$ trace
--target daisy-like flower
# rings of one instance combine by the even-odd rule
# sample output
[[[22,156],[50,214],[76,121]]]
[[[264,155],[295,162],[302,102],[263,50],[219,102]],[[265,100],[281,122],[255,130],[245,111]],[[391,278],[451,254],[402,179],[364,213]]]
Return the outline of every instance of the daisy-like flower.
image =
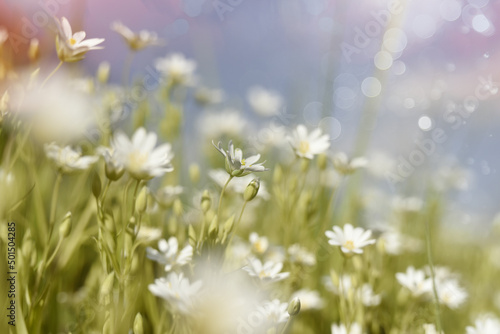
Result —
[[[285,279],[289,276],[289,272],[280,273],[283,267],[283,263],[279,262],[276,263],[271,261],[268,261],[263,264],[260,260],[256,259],[251,259],[248,261],[248,265],[243,268],[250,276],[259,278],[262,282],[267,283],[275,282],[280,281]]]
[[[258,86],[254,86],[248,91],[247,98],[248,102],[255,112],[263,116],[272,116],[278,114],[279,110],[283,104],[283,99],[278,93],[264,89],[263,87]]]
[[[191,284],[188,279],[183,277],[184,274],[170,273],[167,278],[163,278],[155,279],[154,284],[150,284],[148,287],[151,293],[167,301],[174,311],[187,315],[192,313],[196,305],[196,299],[202,286],[202,281],[197,281]]]
[[[181,53],[175,53],[163,58],[156,60],[156,69],[161,73],[169,77],[173,84],[188,85],[192,83],[194,78],[193,75],[197,65],[195,61],[190,60],[186,58]]]
[[[297,297],[300,301],[301,308],[300,309],[301,311],[314,310],[314,309],[318,310],[324,308],[324,301],[321,297],[318,291],[305,289],[303,289],[296,292],[292,295],[292,299]]]
[[[331,333],[334,334],[361,334],[362,332],[362,328],[359,324],[354,322],[349,326],[351,327],[347,327],[343,324],[332,324],[331,329]]]
[[[111,24],[111,29],[121,35],[130,48],[130,49],[134,51],[138,51],[150,46],[154,46],[163,45],[163,40],[159,39],[156,33],[145,30],[135,33],[127,27],[120,22],[116,21]]]
[[[148,134],[144,128],[138,128],[130,140],[125,134],[120,132],[116,133],[112,141],[112,147],[116,157],[116,161],[123,165],[128,172],[136,179],[148,180],[155,177],[163,175],[164,173],[173,171],[173,167],[170,163],[173,157],[170,144],[166,143],[156,148],[155,147],[157,140],[157,135],[152,132]]]
[[[222,147],[222,143],[220,141],[217,146],[213,141],[212,143],[217,150],[225,157],[225,167],[227,172],[232,176],[241,177],[249,174],[253,172],[261,172],[269,170],[269,169],[262,166],[264,162],[260,163],[256,163],[260,158],[260,154],[255,155],[247,158],[243,158],[242,150],[238,148],[235,149],[231,140],[229,143],[229,148],[226,152]]]
[[[76,171],[86,170],[99,159],[95,156],[82,156],[80,149],[73,150],[70,146],[61,147],[54,143],[45,144],[44,148],[47,156],[63,173],[68,173]]]
[[[335,154],[332,159],[334,167],[336,168],[339,173],[346,175],[354,173],[358,169],[366,166],[368,162],[367,158],[361,157],[354,158],[350,160],[347,155],[343,152],[338,152],[340,153]]]
[[[456,279],[448,279],[443,281],[437,281],[436,286],[439,302],[444,305],[445,305],[451,309],[456,309],[462,305],[465,301],[467,299],[468,295],[464,288],[461,287]]]
[[[68,21],[65,17],[62,17],[60,22],[57,18],[56,22],[58,30],[58,34],[56,38],[56,48],[59,59],[64,62],[75,62],[83,59],[86,53],[91,50],[101,49],[104,47],[98,45],[105,40],[101,38],[94,38],[85,40],[86,34],[84,31],[73,33],[70,25]]]
[[[147,250],[147,257],[152,260],[165,265],[165,271],[167,272],[171,271],[174,267],[178,266],[182,266],[188,264],[192,259],[193,254],[193,250],[192,246],[188,245],[179,251],[179,247],[178,242],[176,237],[170,237],[167,242],[164,238],[158,242],[159,251],[155,249],[148,247]]]
[[[372,233],[371,230],[364,230],[363,228],[359,227],[354,228],[351,224],[346,224],[343,229],[338,226],[334,226],[332,231],[326,231],[325,234],[329,239],[329,244],[341,247],[342,252],[347,254],[352,253],[360,254],[363,253],[363,247],[374,243],[377,241],[374,239],[370,239]]]
[[[268,238],[259,236],[256,232],[252,232],[249,237],[249,239],[252,251],[257,254],[262,254],[266,252],[269,246]]]
[[[123,175],[125,170],[123,164],[116,159],[115,151],[108,147],[104,147],[102,146],[97,149],[97,153],[103,157],[105,162],[105,171],[106,175],[110,180],[115,181],[119,179]]]
[[[289,319],[289,315],[287,311],[288,307],[288,303],[283,303],[277,299],[273,299],[275,300],[265,302],[263,306],[259,307],[258,310],[267,317],[268,322],[273,326],[284,323]]]
[[[375,295],[371,285],[370,285],[366,283],[362,285],[360,289],[357,290],[357,294],[364,306],[370,307],[379,305],[381,301],[381,295]]]
[[[500,320],[494,316],[490,314],[483,314],[476,318],[475,322],[475,326],[466,326],[466,334],[496,334],[500,333]]]
[[[314,155],[317,155],[323,153],[330,147],[329,136],[326,134],[322,135],[321,129],[317,128],[310,133],[308,133],[307,128],[301,124],[294,130],[292,136],[287,137],[287,138],[295,152],[298,157],[309,159],[313,159]]]
[[[296,263],[300,265],[309,266],[314,266],[316,263],[316,258],[314,254],[310,252],[309,251],[298,244],[294,244],[288,248],[289,259],[291,263]]]
[[[432,293],[432,281],[430,278],[426,278],[426,276],[423,270],[416,270],[413,266],[409,266],[405,273],[396,273],[396,278],[401,285],[405,287],[411,292],[413,296],[417,297],[428,294]]]

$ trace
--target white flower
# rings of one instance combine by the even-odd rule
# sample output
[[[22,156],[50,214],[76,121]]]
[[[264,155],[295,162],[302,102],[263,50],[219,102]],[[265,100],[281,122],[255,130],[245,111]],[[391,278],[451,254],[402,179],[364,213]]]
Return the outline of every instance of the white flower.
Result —
[[[253,252],[260,255],[266,252],[269,246],[268,238],[264,237],[260,237],[257,233],[253,232],[252,232],[249,237],[251,248]]]
[[[183,193],[184,189],[182,186],[166,186],[159,189],[156,194],[156,199],[162,206],[167,207],[168,207],[173,204],[174,200],[181,194]]]
[[[86,170],[99,159],[95,156],[82,156],[80,149],[74,150],[70,146],[61,147],[53,143],[44,145],[45,152],[48,158],[53,161],[60,170],[65,173],[69,173],[75,171]]]
[[[105,161],[105,172],[107,177],[111,180],[115,181],[119,179],[123,174],[125,170],[123,164],[116,159],[115,151],[108,147],[104,147],[102,146],[97,149],[97,153],[103,157]]]
[[[287,310],[288,306],[288,303],[281,303],[278,299],[274,299],[274,300],[266,302],[263,306],[259,307],[260,312],[267,316],[267,320],[273,325],[277,325],[283,323],[287,321],[289,317]]]
[[[301,289],[293,294],[291,298],[299,298],[301,307],[299,310],[304,311],[316,309],[322,309],[324,306],[324,300],[320,296],[319,291],[305,289]]]
[[[436,280],[436,288],[439,300],[441,304],[445,305],[451,309],[455,309],[459,307],[464,303],[468,296],[467,292],[461,287],[456,279],[446,279],[448,280],[440,281]]]
[[[142,242],[146,244],[159,239],[161,237],[162,233],[161,229],[145,226],[141,226],[137,234],[137,239]]]
[[[65,17],[62,17],[60,22],[57,18],[56,22],[58,30],[58,35],[56,41],[57,52],[60,60],[66,62],[74,62],[83,59],[86,53],[91,50],[101,49],[104,47],[96,46],[104,41],[104,39],[98,38],[89,39],[85,40],[86,34],[84,31],[80,31],[73,34],[72,29],[68,21]]]
[[[444,334],[445,333],[441,331],[440,333],[438,333],[438,332],[434,324],[423,324],[424,334]]]
[[[283,100],[281,96],[275,92],[267,90],[259,86],[255,86],[249,89],[247,96],[247,100],[254,111],[263,116],[272,116],[278,114],[279,110],[283,104]]]
[[[325,234],[329,239],[329,244],[331,245],[340,246],[343,253],[354,253],[359,254],[363,253],[363,247],[375,243],[375,239],[370,239],[372,233],[371,230],[364,230],[363,228],[359,227],[354,228],[351,224],[346,224],[343,229],[338,226],[334,226],[332,231],[326,231]]]
[[[195,94],[195,98],[197,102],[201,105],[217,104],[221,102],[224,98],[224,94],[223,90],[219,89],[212,89],[205,87],[199,87]]]
[[[314,254],[310,252],[309,251],[298,244],[294,244],[288,248],[288,253],[290,257],[290,262],[295,263],[306,266],[314,266],[316,263],[316,258]]]
[[[375,306],[379,305],[381,301],[381,295],[375,295],[372,288],[368,283],[362,285],[360,289],[356,290],[359,298],[363,304],[363,305],[368,307]]]
[[[418,297],[432,292],[432,281],[430,278],[426,278],[424,271],[420,270],[415,270],[414,266],[409,266],[406,271],[406,273],[396,273],[396,277],[399,283],[403,286],[410,290],[413,296]]]
[[[145,30],[135,33],[127,27],[120,22],[113,22],[110,28],[122,36],[130,48],[135,51],[141,50],[149,46],[162,45],[163,41],[159,39],[156,33]]]
[[[190,85],[193,81],[193,74],[196,68],[197,64],[193,61],[185,58],[182,54],[178,53],[174,53],[164,58],[156,59],[156,69],[161,73],[169,77],[173,84]]]
[[[112,146],[114,150],[117,161],[122,164],[125,168],[134,178],[147,180],[164,174],[164,173],[173,171],[173,167],[170,163],[173,157],[171,150],[171,145],[167,143],[155,148],[157,137],[155,133],[147,133],[144,128],[138,128],[130,141],[125,134],[120,132],[116,133],[112,141]]]
[[[466,326],[466,334],[496,334],[500,333],[500,320],[494,316],[490,314],[484,314],[476,318],[475,322],[475,326]]]
[[[423,204],[423,200],[417,197],[404,197],[396,196],[392,201],[392,207],[396,210],[400,211],[415,212],[422,210]]]
[[[5,28],[1,27],[0,28],[0,48],[3,45],[8,38],[9,36],[8,32]]]
[[[268,261],[263,264],[260,260],[256,259],[251,259],[248,261],[248,265],[243,268],[250,276],[259,278],[262,282],[267,283],[276,282],[285,279],[289,276],[289,272],[280,273],[284,264],[280,262],[276,263],[271,261]]]
[[[193,250],[192,246],[188,245],[179,251],[179,247],[178,242],[176,237],[170,237],[168,242],[164,239],[160,240],[158,243],[159,252],[155,249],[148,247],[147,250],[147,257],[152,260],[165,265],[165,271],[168,272],[172,270],[176,266],[182,266],[188,264],[192,259],[193,254]]]
[[[398,255],[405,251],[413,252],[417,252],[421,247],[421,241],[415,238],[405,235],[395,230],[389,230],[383,233],[382,233],[379,239],[383,244],[384,249],[387,254]]]
[[[342,174],[346,175],[354,172],[358,169],[366,166],[368,162],[367,158],[361,157],[354,158],[350,160],[344,152],[340,152],[335,154],[332,159],[334,167]]]
[[[202,287],[202,281],[197,281],[191,284],[188,279],[183,277],[184,274],[170,273],[167,278],[163,278],[155,279],[154,284],[150,284],[148,287],[151,293],[166,300],[174,310],[186,315],[191,314],[196,304],[196,300],[200,290]]]
[[[223,111],[217,112],[207,112],[201,115],[197,123],[198,128],[205,138],[217,138],[224,137],[231,138],[240,136],[243,133],[245,133],[248,123],[247,121],[238,110],[230,109],[224,109]]]
[[[318,128],[313,130],[309,135],[307,129],[304,125],[298,125],[296,129],[293,132],[292,136],[287,138],[295,152],[297,156],[304,158],[311,159],[316,155],[323,153],[330,147],[330,139],[328,135],[322,135],[321,129]]]
[[[357,323],[352,323],[349,329],[343,324],[338,325],[334,324],[332,324],[331,331],[332,334],[361,334],[362,330],[361,326]]]
[[[243,158],[242,150],[238,148],[235,149],[231,140],[229,143],[229,148],[226,152],[222,147],[222,143],[220,141],[217,146],[212,142],[215,148],[225,157],[225,161],[226,171],[232,176],[241,177],[249,174],[253,172],[261,172],[269,170],[261,165],[265,162],[259,163],[256,162],[260,159],[260,154],[255,155],[247,158]]]

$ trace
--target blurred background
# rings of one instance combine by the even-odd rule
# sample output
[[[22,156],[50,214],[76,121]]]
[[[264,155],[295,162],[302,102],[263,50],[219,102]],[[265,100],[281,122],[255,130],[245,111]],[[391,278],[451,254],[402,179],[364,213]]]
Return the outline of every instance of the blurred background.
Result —
[[[121,83],[124,64],[129,51],[121,36],[110,30],[111,22],[118,20],[134,31],[145,29],[155,32],[166,41],[165,45],[137,52],[131,66],[130,82],[136,82],[154,72],[154,60],[177,51],[196,61],[199,80],[204,86],[223,89],[225,100],[211,109],[233,109],[249,123],[242,138],[273,137],[273,131],[261,132],[270,125],[288,131],[296,124],[305,123],[309,128],[320,127],[332,137],[331,152],[344,151],[351,156],[365,155],[371,160],[365,177],[366,194],[383,197],[398,194],[421,197],[429,184],[447,194],[452,201],[446,212],[447,223],[480,232],[475,227],[492,223],[498,211],[500,180],[498,172],[500,161],[498,156],[500,120],[498,109],[498,86],[500,82],[499,51],[500,1],[478,0],[370,0],[348,1],[324,0],[106,0],[0,0],[0,26],[8,30],[17,67],[29,64],[26,55],[30,37],[40,39],[42,67],[52,69],[57,63],[51,17],[68,17],[75,31],[85,30],[88,38],[106,38],[103,50],[89,53],[83,62],[68,67],[93,75],[103,60],[111,63],[111,83]],[[284,102],[278,114],[261,118],[248,104],[247,93],[252,86],[261,86],[282,96]],[[195,145],[189,145],[182,154],[196,161],[203,131],[199,121],[207,111],[193,102],[185,107],[187,135]],[[373,219],[384,215],[373,208]]]

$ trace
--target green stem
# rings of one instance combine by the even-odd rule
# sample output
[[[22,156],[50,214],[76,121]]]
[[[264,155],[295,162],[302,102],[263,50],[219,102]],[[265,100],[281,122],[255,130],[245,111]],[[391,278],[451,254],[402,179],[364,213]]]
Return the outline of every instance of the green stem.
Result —
[[[40,89],[44,87],[47,82],[59,69],[63,64],[63,61],[60,61],[58,65],[56,67],[47,77],[43,82],[40,87]]]
[[[222,189],[219,200],[217,212],[217,216],[220,222],[220,213],[223,196],[226,189],[229,183],[232,179],[234,176],[231,175],[226,182]]]
[[[128,83],[130,76],[131,67],[135,53],[133,52],[129,52],[125,60],[123,68],[122,79],[122,83],[124,87],[128,87]]]
[[[241,221],[243,213],[248,202],[249,201],[245,201],[242,207],[242,209],[239,216],[238,220],[235,225],[230,238],[227,245],[226,244],[226,249],[228,249],[233,239],[235,234],[236,234],[237,229]]]
[[[436,284],[434,268],[431,251],[431,241],[429,221],[430,220],[426,219],[426,234],[427,254],[428,262],[431,274],[434,298],[435,298],[435,311],[436,321],[437,333],[441,333],[442,329],[440,311],[439,298]]]

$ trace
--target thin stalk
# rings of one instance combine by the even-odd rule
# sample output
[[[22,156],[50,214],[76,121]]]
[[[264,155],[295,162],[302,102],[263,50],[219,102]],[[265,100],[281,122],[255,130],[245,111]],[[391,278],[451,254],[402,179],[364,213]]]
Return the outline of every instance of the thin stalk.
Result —
[[[63,61],[60,61],[58,65],[56,67],[47,77],[43,82],[40,87],[40,89],[44,87],[47,82],[59,69],[63,64]]]
[[[436,322],[437,332],[441,334],[442,328],[440,312],[439,298],[436,284],[434,267],[432,258],[431,249],[431,243],[430,230],[429,221],[430,220],[426,219],[426,234],[427,254],[428,262],[431,274],[434,298],[435,298],[435,310]]]
[[[226,249],[228,249],[233,239],[237,229],[241,221],[243,213],[248,202],[249,201],[245,201],[242,207],[238,220],[235,225],[233,230],[231,234],[231,236],[226,247]]]
[[[217,216],[220,222],[220,213],[223,196],[227,187],[229,183],[232,179],[234,176],[231,175],[226,182],[222,189],[219,200],[217,212]]]

